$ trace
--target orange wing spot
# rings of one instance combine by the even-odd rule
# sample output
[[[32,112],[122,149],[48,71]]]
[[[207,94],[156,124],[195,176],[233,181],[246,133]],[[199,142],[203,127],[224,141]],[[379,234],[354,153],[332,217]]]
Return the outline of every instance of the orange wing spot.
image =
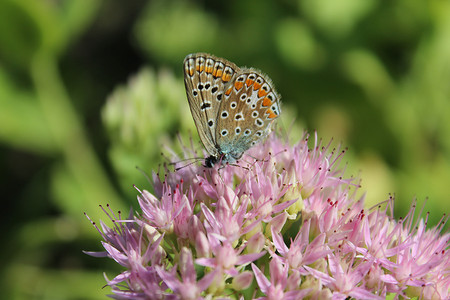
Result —
[[[192,68],[190,68],[188,72],[190,76],[193,76],[194,72],[194,69]]]
[[[259,89],[261,86],[262,85],[256,82],[254,84],[254,88],[253,88],[255,91]]]
[[[247,87],[250,87],[254,82],[254,80],[248,79],[247,78],[246,83]]]
[[[268,118],[271,119],[273,119],[277,117],[277,115],[270,109],[269,109],[265,112],[268,114]]]
[[[204,69],[204,65],[200,65],[198,71],[201,73]]]
[[[210,74],[211,72],[212,74],[213,68],[212,66],[211,66],[207,67],[206,68],[206,73]]]
[[[225,93],[226,96],[229,96],[231,94],[232,88],[230,87]]]
[[[244,83],[239,81],[236,81],[234,87],[235,85],[236,90],[238,90],[238,91],[243,87]]]
[[[260,98],[266,95],[267,93],[265,90],[261,89],[258,91],[258,97]]]
[[[262,106],[265,106],[266,107],[271,105],[272,104],[271,100],[267,97],[266,97],[263,99]]]
[[[218,69],[214,71],[216,73],[213,73],[213,76],[217,78],[217,77],[221,77],[223,73],[223,70],[222,69]]]
[[[224,73],[222,77],[222,81],[226,82],[230,81],[231,77],[232,76],[228,73]]]
[[[200,65],[196,65],[196,71],[199,71],[200,73]]]

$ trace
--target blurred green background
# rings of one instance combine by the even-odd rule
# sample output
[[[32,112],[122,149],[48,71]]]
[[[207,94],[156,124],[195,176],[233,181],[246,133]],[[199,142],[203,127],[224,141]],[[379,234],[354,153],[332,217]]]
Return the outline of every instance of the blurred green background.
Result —
[[[431,211],[430,225],[436,224],[444,213],[449,213],[450,153],[450,2],[442,0],[423,1],[419,0],[332,0],[174,1],[60,0],[46,1],[0,0],[0,151],[2,206],[1,290],[3,299],[103,299],[110,290],[104,286],[103,271],[112,279],[120,270],[112,261],[85,256],[81,250],[101,250],[100,237],[82,213],[87,212],[93,220],[107,219],[97,205],[109,203],[114,209],[128,213],[130,207],[137,208],[134,184],[147,189],[152,189],[136,166],[149,174],[164,160],[159,153],[175,144],[175,134],[193,132],[195,146],[201,148],[187,104],[182,77],[182,61],[186,54],[201,51],[224,57],[241,66],[253,66],[270,75],[283,99],[283,119],[280,126],[287,129],[295,119],[290,138],[294,142],[304,129],[317,132],[326,142],[331,138],[349,148],[343,160],[348,162],[347,173],[361,176],[369,207],[395,194],[396,216],[404,216],[415,196],[419,206],[428,198],[424,211]]]

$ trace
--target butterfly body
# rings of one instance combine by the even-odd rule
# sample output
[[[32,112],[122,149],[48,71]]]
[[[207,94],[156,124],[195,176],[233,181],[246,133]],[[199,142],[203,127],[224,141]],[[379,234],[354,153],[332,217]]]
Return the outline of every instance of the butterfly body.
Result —
[[[184,77],[187,96],[191,112],[201,140],[205,148],[210,155],[204,162],[208,168],[219,162],[224,163],[232,163],[241,158],[244,152],[266,137],[270,131],[272,123],[280,115],[280,98],[274,89],[270,79],[259,71],[251,68],[239,68],[233,63],[206,53],[189,54],[184,61]]]

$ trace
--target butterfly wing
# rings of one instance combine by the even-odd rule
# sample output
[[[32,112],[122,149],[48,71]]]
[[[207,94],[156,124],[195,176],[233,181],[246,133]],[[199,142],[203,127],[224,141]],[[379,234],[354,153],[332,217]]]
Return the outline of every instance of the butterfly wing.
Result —
[[[243,69],[230,83],[225,92],[225,97],[221,104],[218,114],[218,125],[215,134],[217,143],[220,147],[221,152],[235,160],[240,158],[244,152],[266,137],[270,131],[272,123],[281,114],[280,103],[280,97],[276,92],[270,79],[259,71],[254,69]]]
[[[205,53],[195,53],[187,56],[184,61],[184,79],[187,96],[191,112],[201,140],[205,148],[209,154],[218,157],[219,155],[216,138],[217,116],[220,106],[220,104],[225,96],[224,93],[225,87],[236,77],[236,73],[241,71],[236,65],[224,59]]]

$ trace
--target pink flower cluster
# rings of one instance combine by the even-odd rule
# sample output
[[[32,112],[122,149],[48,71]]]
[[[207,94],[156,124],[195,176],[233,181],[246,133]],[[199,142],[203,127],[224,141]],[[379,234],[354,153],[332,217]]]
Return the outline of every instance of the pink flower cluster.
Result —
[[[426,220],[413,220],[415,208],[413,204],[408,215],[399,221],[392,219],[392,199],[373,209],[365,210],[363,198],[357,198],[358,184],[354,178],[344,179],[338,165],[345,151],[328,149],[316,137],[313,147],[309,149],[307,136],[293,147],[273,135],[264,143],[256,146],[246,153],[238,166],[226,165],[209,169],[196,165],[187,166],[175,172],[166,171],[164,175],[153,174],[154,194],[139,190],[138,200],[142,214],[131,215],[125,219],[108,211],[114,225],[111,229],[102,222],[100,231],[106,252],[88,254],[111,257],[126,270],[106,283],[112,288],[114,299],[300,299],[306,297],[313,299],[384,299],[388,295],[397,298],[449,299],[450,281],[449,233],[441,234],[445,219],[433,229],[426,230]],[[186,149],[187,157],[193,154]]]

